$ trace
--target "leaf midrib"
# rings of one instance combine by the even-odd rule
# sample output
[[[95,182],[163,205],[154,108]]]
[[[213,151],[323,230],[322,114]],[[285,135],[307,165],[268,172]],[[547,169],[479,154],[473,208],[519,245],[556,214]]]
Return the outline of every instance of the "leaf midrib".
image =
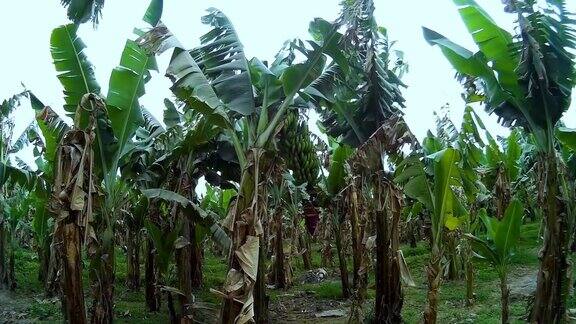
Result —
[[[439,237],[443,224],[445,209],[445,204],[447,200],[446,197],[448,196],[448,192],[451,176],[454,163],[455,159],[455,155],[454,152],[450,151],[452,156],[450,158],[450,167],[448,168],[446,180],[444,185],[443,186],[443,192],[445,193],[442,200],[441,205],[441,209],[440,218],[439,220],[440,224],[438,224],[438,232],[437,234]],[[436,241],[438,238],[437,236]]]
[[[78,66],[80,71],[80,75],[82,78],[85,88],[86,92],[84,93],[90,93],[91,89],[89,87],[87,80],[85,76],[85,72],[82,66],[79,56],[81,54],[78,50],[74,44],[74,38],[73,40],[69,31],[69,26],[71,25],[67,25],[65,26],[64,26],[68,39],[70,42],[71,46],[73,49],[75,60]]]

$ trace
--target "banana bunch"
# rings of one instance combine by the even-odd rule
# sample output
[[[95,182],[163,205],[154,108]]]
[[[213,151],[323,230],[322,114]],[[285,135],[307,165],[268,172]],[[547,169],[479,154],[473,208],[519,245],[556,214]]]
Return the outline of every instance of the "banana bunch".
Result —
[[[293,170],[293,175],[298,185],[306,182],[308,189],[312,189],[317,184],[320,167],[320,162],[316,153],[316,149],[310,138],[310,133],[306,121],[299,120],[297,109],[290,109],[287,113],[283,128],[280,134],[279,149],[289,169]]]

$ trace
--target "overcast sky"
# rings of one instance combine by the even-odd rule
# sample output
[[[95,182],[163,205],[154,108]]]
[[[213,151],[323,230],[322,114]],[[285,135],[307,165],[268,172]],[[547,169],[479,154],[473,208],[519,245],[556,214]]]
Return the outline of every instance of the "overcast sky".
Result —
[[[438,50],[428,45],[422,37],[421,26],[434,29],[470,49],[475,48],[451,0],[411,0],[395,1],[375,0],[377,22],[388,29],[390,38],[397,41],[396,49],[403,50],[411,71],[403,78],[408,87],[403,93],[407,101],[406,118],[412,130],[421,139],[429,128],[434,128],[433,112],[446,103],[450,104],[452,118],[456,124],[460,125],[464,104],[460,96],[461,87],[454,79],[454,72]],[[332,21],[339,12],[338,0],[165,0],[162,20],[178,37],[185,46],[192,47],[199,44],[198,37],[208,29],[199,22],[208,7],[215,7],[223,11],[233,22],[249,58],[255,56],[261,59],[271,59],[285,40],[297,37],[307,38],[308,23],[317,16]],[[68,23],[65,11],[58,0],[19,0],[15,1],[5,1],[0,6],[0,27],[3,45],[0,55],[0,99],[4,99],[21,90],[21,81],[43,101],[59,112],[63,112],[62,88],[56,76],[49,49],[50,30],[60,25]],[[118,64],[126,39],[132,36],[133,27],[142,25],[141,18],[148,5],[148,0],[106,0],[102,21],[96,30],[89,24],[81,25],[80,34],[87,46],[87,55],[95,67],[96,75],[103,93],[107,93],[110,72]],[[170,96],[168,88],[169,82],[163,75],[170,56],[166,54],[159,60],[160,70],[146,86],[146,94],[140,102],[161,120],[164,98]],[[514,16],[503,13],[501,2],[497,0],[477,0],[501,26],[511,29]],[[478,109],[483,120],[494,134],[506,134],[507,130],[496,124],[496,116],[488,116]],[[17,116],[17,129],[20,130],[34,118],[30,109],[22,109]],[[576,127],[576,116],[573,105],[566,115],[565,122],[570,127]],[[576,12],[576,1],[570,1],[571,10]]]

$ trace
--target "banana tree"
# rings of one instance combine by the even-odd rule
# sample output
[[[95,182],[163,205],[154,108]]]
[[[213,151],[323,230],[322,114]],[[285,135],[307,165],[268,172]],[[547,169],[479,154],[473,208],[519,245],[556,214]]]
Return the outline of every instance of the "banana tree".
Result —
[[[374,221],[376,233],[375,243],[376,249],[376,298],[375,317],[378,322],[391,323],[401,321],[401,312],[403,301],[403,294],[401,284],[403,280],[402,267],[405,263],[400,250],[400,228],[399,223],[402,210],[403,198],[400,187],[393,182],[393,173],[389,171],[393,161],[402,159],[401,147],[417,144],[414,137],[401,117],[392,117],[385,121],[381,127],[356,151],[349,162],[353,171],[361,179],[362,195],[364,211]],[[354,220],[352,219],[353,231],[354,236]]]
[[[344,219],[344,215],[340,213],[339,204],[336,203],[339,198],[339,194],[346,186],[346,160],[353,154],[354,150],[350,147],[344,144],[340,144],[336,141],[332,141],[331,148],[329,171],[328,176],[324,178],[324,188],[326,193],[326,197],[323,206],[327,211],[331,218],[334,238],[339,261],[339,265],[342,288],[342,297],[346,298],[350,296],[350,287],[345,249],[342,243],[342,235]]]
[[[478,51],[473,52],[455,43],[438,33],[426,28],[423,35],[429,43],[438,46],[446,58],[458,72],[475,80],[476,86],[471,97],[480,98],[488,112],[497,114],[503,126],[522,126],[534,136],[539,157],[540,170],[538,175],[541,180],[539,191],[544,193],[540,202],[545,217],[546,229],[535,300],[529,319],[535,322],[554,322],[563,321],[566,315],[566,299],[569,285],[565,275],[568,268],[567,249],[572,226],[564,211],[566,207],[559,188],[564,176],[556,154],[554,131],[556,125],[570,104],[571,93],[576,81],[574,77],[575,65],[573,51],[576,47],[576,39],[574,35],[574,23],[564,1],[509,0],[504,2],[506,12],[515,14],[518,29],[514,36],[496,24],[488,14],[474,0],[454,0],[463,21],[478,47]]]
[[[267,321],[267,310],[264,280],[264,243],[262,239],[262,218],[266,216],[265,201],[258,199],[266,196],[264,180],[269,168],[266,156],[283,116],[298,96],[299,92],[313,81],[322,71],[326,58],[324,52],[335,51],[340,37],[334,25],[322,20],[315,20],[313,26],[321,29],[316,42],[311,42],[312,49],[307,48],[304,42],[298,41],[294,46],[307,58],[305,62],[288,66],[282,65],[269,69],[263,64],[249,64],[235,30],[226,16],[216,9],[211,9],[202,21],[212,26],[212,30],[201,38],[202,45],[189,51],[183,48],[165,26],[161,26],[148,33],[143,42],[158,52],[175,47],[167,73],[173,83],[172,91],[187,107],[203,114],[211,124],[218,126],[233,144],[241,172],[239,194],[225,223],[227,228],[232,232],[233,250],[229,258],[229,271],[222,295],[225,299],[221,319],[224,323],[251,321],[255,315],[258,322]],[[258,90],[256,101],[254,97],[254,89]],[[223,57],[222,52],[231,53]],[[237,133],[242,130],[242,137]]]
[[[125,237],[126,239],[127,266],[126,285],[129,290],[138,291],[141,283],[140,276],[140,259],[141,243],[142,239],[141,232],[144,226],[144,220],[148,206],[148,200],[136,194],[132,191],[130,195],[130,204],[133,208],[126,212],[123,218],[126,231]]]
[[[97,25],[104,5],[105,0],[62,0],[61,3],[63,6],[67,8],[67,14],[68,18],[76,24],[80,24],[91,20],[95,26]]]
[[[37,169],[35,173],[36,183],[32,192],[34,211],[32,226],[36,241],[40,263],[39,272],[39,279],[44,283],[46,295],[50,297],[57,294],[60,285],[56,281],[59,268],[53,245],[54,217],[48,207],[54,182],[54,172],[57,146],[62,138],[70,129],[69,125],[49,107],[45,105],[29,90],[27,95],[36,116],[35,121],[43,140],[36,142],[34,149],[35,162]]]
[[[305,99],[319,111],[323,126],[328,134],[354,147],[365,145],[387,122],[401,116],[405,101],[400,90],[405,86],[400,79],[405,64],[399,59],[395,60],[386,29],[378,26],[374,16],[374,2],[370,0],[342,1],[342,13],[339,18],[346,29],[345,36],[341,45],[345,53],[335,56],[330,65],[318,79],[305,89]],[[384,295],[378,295],[375,309],[380,321],[397,321],[400,315],[398,307],[385,308]],[[378,250],[377,259],[382,260],[395,255],[397,251],[384,250]],[[393,222],[394,216],[375,213],[384,220]],[[377,282],[384,283],[388,278],[380,280],[384,272],[376,272]],[[384,228],[381,226],[377,228],[379,238],[388,237],[388,233],[379,232]],[[387,149],[386,156],[401,155]],[[397,291],[387,297],[401,297],[401,292]],[[377,184],[371,180],[361,180],[371,186]],[[401,301],[396,299],[389,304],[402,305]],[[389,248],[394,248],[394,244],[389,244]],[[393,258],[394,263],[399,259]],[[383,293],[384,289],[377,289]]]
[[[224,251],[229,252],[231,247],[231,241],[224,231],[218,223],[218,217],[215,213],[203,209],[199,206],[185,197],[175,192],[163,189],[146,189],[141,192],[149,199],[155,199],[170,203],[176,203],[182,208],[182,212],[189,221],[194,222],[204,227],[210,233],[212,238]],[[178,235],[183,222],[180,222],[169,230],[163,230],[158,226],[146,219],[146,227],[152,239],[157,250],[159,268],[161,276],[166,275],[171,257],[177,250],[190,243],[187,239]],[[169,312],[172,322],[193,322],[192,305],[191,303],[181,305],[180,312],[176,312],[172,298],[173,293],[183,297],[185,301],[192,300],[185,291],[171,287],[161,286],[167,295]]]
[[[302,220],[301,216],[304,205],[311,199],[308,193],[309,188],[306,183],[300,183],[287,171],[282,172],[283,165],[276,165],[277,169],[273,182],[270,184],[271,202],[271,214],[273,218],[269,227],[270,232],[269,236],[274,237],[273,244],[275,262],[271,266],[271,282],[275,284],[277,288],[288,289],[292,284],[292,268],[290,262],[291,257],[300,253],[298,250],[302,235],[307,231],[301,227]],[[300,248],[306,248],[301,245]]]
[[[28,189],[21,188],[17,186],[10,192],[10,197],[8,198],[2,197],[0,203],[3,216],[7,224],[4,229],[6,236],[6,242],[8,257],[8,262],[5,283],[11,291],[15,290],[17,286],[16,275],[15,270],[16,268],[15,253],[18,248],[19,244],[17,232],[21,230],[28,215],[30,208],[31,199],[28,195]]]
[[[144,109],[144,125],[137,129],[135,139],[128,150],[129,159],[121,167],[123,178],[129,181],[139,190],[148,190],[152,188],[164,188],[182,195],[191,201],[197,201],[195,190],[198,179],[204,174],[208,182],[217,182],[222,186],[226,186],[230,172],[226,170],[225,161],[219,155],[220,145],[218,141],[219,130],[208,123],[204,117],[190,109],[182,114],[172,102],[165,100],[166,108],[164,115],[165,128]],[[172,296],[168,293],[171,316],[182,321],[192,321],[192,288],[201,286],[202,276],[202,250],[201,243],[209,229],[195,217],[189,217],[178,202],[169,202],[169,212],[163,217],[151,214],[148,220],[148,232],[152,226],[156,226],[163,236],[171,235],[176,229],[180,242],[174,252],[178,282],[176,295],[180,310],[176,313]],[[146,264],[146,301],[151,310],[158,310],[159,300],[159,281],[164,273],[154,269],[160,266],[161,257],[159,253],[161,247],[150,236]],[[153,199],[148,202],[156,215],[165,208],[158,206],[159,200]],[[150,250],[154,246],[155,252]],[[180,225],[177,229],[174,224]]]
[[[437,116],[437,130],[439,143],[442,147],[449,146],[454,146],[461,152],[462,158],[459,163],[461,171],[462,187],[466,205],[469,211],[467,218],[459,224],[459,230],[468,233],[474,233],[478,223],[476,215],[478,206],[484,203],[488,196],[488,192],[482,181],[481,170],[487,159],[482,149],[486,146],[480,132],[482,130],[492,146],[496,144],[481,120],[471,106],[466,106],[459,131],[449,118],[447,113],[441,117]],[[469,243],[461,238],[460,231],[453,231],[449,236],[447,253],[448,265],[447,273],[450,280],[461,276],[461,272],[463,269],[466,280],[466,305],[472,305],[474,298],[474,270],[472,260],[472,251]]]
[[[223,189],[207,184],[205,196],[200,200],[200,207],[204,210],[214,213],[218,218],[219,220],[223,220],[227,216],[232,203],[237,195],[236,189]],[[196,231],[195,236],[196,234],[195,240],[199,245],[202,240],[203,242],[210,231]],[[223,252],[222,248],[215,251],[219,254]],[[219,245],[214,246],[217,248]]]
[[[34,179],[32,173],[13,164],[11,157],[14,153],[18,152],[28,141],[28,132],[33,131],[33,124],[27,127],[23,133],[14,139],[14,113],[20,107],[22,102],[27,96],[26,90],[3,101],[0,105],[0,199],[7,199],[9,193],[17,186],[30,189],[34,183]],[[11,262],[6,260],[6,254],[11,240],[10,231],[10,222],[8,210],[4,210],[0,216],[0,288],[12,286],[13,272],[11,275]]]
[[[459,218],[465,216],[466,212],[454,190],[462,187],[461,172],[459,165],[461,154],[457,149],[449,147],[428,155],[423,159],[417,155],[413,154],[409,156],[401,163],[396,171],[395,182],[402,184],[406,195],[422,203],[431,213],[431,258],[427,267],[428,291],[427,297],[428,301],[424,314],[424,323],[436,323],[438,302],[438,293],[443,273],[442,263],[445,247],[443,243],[444,228],[459,222]],[[433,139],[427,137],[424,142],[425,147]],[[431,172],[432,181],[429,180],[427,169]],[[429,164],[429,168],[424,168],[424,163]]]
[[[494,267],[498,274],[500,279],[501,299],[501,323],[509,323],[509,291],[507,280],[508,269],[510,257],[520,235],[520,229],[522,222],[523,212],[524,208],[518,200],[512,200],[506,210],[504,215],[501,220],[488,217],[484,210],[481,217],[487,230],[487,239],[483,240],[471,234],[466,234],[472,245],[475,252],[482,258],[487,260]]]
[[[119,66],[111,74],[108,94],[105,101],[100,98],[100,88],[95,78],[93,68],[83,51],[85,46],[77,35],[78,25],[65,25],[54,29],[51,38],[51,52],[59,79],[65,90],[65,110],[74,117],[75,125],[74,134],[68,137],[73,141],[82,137],[81,132],[94,132],[94,141],[84,142],[86,152],[94,152],[93,159],[87,161],[79,168],[89,167],[90,185],[99,188],[101,180],[104,193],[104,200],[98,203],[93,218],[90,212],[84,226],[89,225],[85,239],[90,259],[90,275],[93,294],[93,304],[91,308],[91,321],[100,323],[113,321],[114,263],[114,225],[118,211],[115,205],[121,198],[118,182],[118,169],[126,148],[137,128],[143,121],[138,98],[144,94],[144,85],[150,76],[149,70],[155,69],[155,58],[139,46],[135,41],[127,40]],[[153,0],[143,19],[152,27],[158,24],[162,10],[162,0]],[[69,223],[72,237],[77,237],[81,227],[73,228],[74,224],[83,224],[73,220]],[[70,248],[79,249],[80,242],[76,239]],[[83,305],[76,305],[75,311],[83,313]],[[71,270],[77,273],[78,265],[70,264]],[[73,256],[64,255],[68,260]]]
[[[485,149],[486,163],[482,171],[482,175],[488,188],[494,188],[493,193],[496,207],[495,214],[500,220],[504,216],[504,212],[511,199],[512,192],[519,186],[518,182],[520,179],[520,160],[522,153],[520,129],[514,129],[507,138],[505,144],[502,149],[493,138],[489,138],[489,143]]]

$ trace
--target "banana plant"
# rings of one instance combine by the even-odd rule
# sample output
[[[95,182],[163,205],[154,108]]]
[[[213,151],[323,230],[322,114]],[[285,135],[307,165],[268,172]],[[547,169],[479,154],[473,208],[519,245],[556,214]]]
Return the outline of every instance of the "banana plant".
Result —
[[[431,258],[427,268],[428,290],[428,302],[424,314],[424,323],[436,323],[438,302],[438,292],[442,279],[443,272],[442,261],[445,249],[443,237],[446,228],[452,228],[453,224],[459,224],[461,218],[466,217],[466,212],[454,190],[462,187],[461,169],[459,163],[461,159],[461,154],[457,149],[449,147],[433,153],[423,158],[415,154],[409,156],[397,167],[395,181],[402,185],[406,195],[420,202],[431,214]],[[429,137],[424,140],[423,147],[434,146],[434,138]],[[428,180],[431,176],[432,181]]]
[[[252,68],[244,54],[243,47],[231,23],[223,13],[213,8],[202,20],[213,28],[210,32],[201,37],[201,46],[186,51],[164,25],[159,27],[144,36],[144,43],[150,48],[159,52],[174,47],[172,58],[167,73],[173,83],[172,91],[188,108],[201,112],[211,124],[218,126],[233,145],[241,171],[239,195],[225,224],[232,233],[235,253],[231,254],[229,262],[230,268],[227,276],[221,320],[226,323],[248,321],[256,317],[257,321],[265,320],[267,316],[264,278],[259,274],[263,274],[264,264],[258,260],[260,255],[264,258],[264,243],[261,239],[263,233],[260,219],[264,216],[266,209],[259,197],[265,197],[265,176],[269,170],[266,156],[283,116],[298,97],[299,93],[319,76],[326,61],[325,53],[338,52],[337,45],[341,35],[336,32],[337,27],[323,20],[315,20],[312,25],[320,31],[311,49],[303,42],[297,41],[294,45],[305,57],[306,61],[288,66],[279,65],[269,69],[263,63]],[[233,55],[222,56],[222,51]],[[257,95],[256,101],[254,96],[255,88]],[[246,284],[239,285],[240,280]]]
[[[21,135],[14,137],[14,114],[21,106],[22,102],[28,95],[28,91],[23,91],[3,101],[0,105],[0,197],[3,201],[9,197],[9,193],[18,187],[23,188],[31,189],[36,181],[33,172],[14,164],[12,156],[30,142],[29,139],[29,133],[36,133],[34,123],[27,126]],[[0,216],[0,288],[8,287],[12,287],[13,275],[10,270],[13,266],[11,260],[6,261],[6,254],[10,246],[9,242],[12,240],[10,233],[10,222],[7,211]]]
[[[101,12],[103,8],[105,0],[62,0],[61,3],[67,10],[67,14],[68,18],[76,24],[84,23],[91,20],[96,27],[102,14]]]
[[[2,197],[0,201],[1,210],[7,226],[5,226],[4,231],[6,235],[5,239],[5,243],[7,247],[8,261],[5,280],[2,284],[6,284],[9,290],[13,291],[17,288],[17,283],[15,275],[16,264],[15,253],[19,246],[19,242],[17,232],[21,230],[24,225],[30,209],[31,199],[28,195],[28,189],[16,186],[10,193],[10,197],[8,198]]]
[[[561,184],[561,188],[564,195],[569,198],[566,205],[569,217],[568,218],[571,223],[571,228],[574,228],[574,216],[576,212],[576,199],[575,195],[576,181],[576,129],[569,128],[561,126],[557,128],[556,135],[557,138],[560,143],[561,155],[564,162],[564,168],[567,169],[567,178]],[[571,247],[572,251],[576,250],[576,242],[574,235],[572,238]]]
[[[498,144],[492,137],[488,138],[489,142],[485,149],[486,162],[482,171],[484,180],[488,188],[494,188],[493,191],[496,209],[495,215],[500,219],[504,216],[504,212],[511,199],[512,192],[517,191],[516,188],[520,179],[520,160],[522,153],[520,129],[514,129],[507,138],[502,148]]]
[[[159,200],[167,203],[171,205],[175,204],[180,207],[184,217],[179,219],[175,226],[160,226],[147,219],[145,223],[147,229],[157,251],[159,269],[160,271],[160,284],[169,280],[166,278],[162,279],[166,274],[170,261],[170,256],[178,254],[178,251],[191,244],[196,244],[199,242],[192,242],[186,237],[181,235],[181,228],[183,223],[187,222],[197,224],[193,238],[199,237],[203,238],[209,234],[213,240],[226,254],[230,252],[231,242],[228,236],[220,226],[219,221],[219,216],[212,211],[203,209],[197,204],[185,197],[173,191],[162,189],[143,189],[142,194],[147,197],[150,201]],[[191,291],[187,291],[184,287],[175,288],[162,286],[162,289],[167,293],[168,303],[171,318],[175,319],[182,322],[192,322],[191,301],[194,300]],[[176,312],[173,305],[172,296],[173,292],[180,298],[180,312]]]
[[[222,189],[208,184],[206,187],[206,193],[201,201],[200,207],[205,210],[213,212],[218,215],[219,219],[224,219],[228,213],[231,203],[237,194],[235,189]]]
[[[269,279],[277,288],[286,289],[290,287],[293,281],[292,274],[291,257],[295,255],[302,254],[304,259],[304,253],[299,253],[299,248],[306,248],[301,246],[301,239],[304,231],[306,230],[302,228],[302,219],[301,215],[304,204],[310,199],[305,182],[298,185],[299,181],[285,169],[283,165],[279,163],[270,181],[270,205],[272,218],[269,228],[269,235],[274,253],[274,261],[271,266],[270,275],[271,279]]]
[[[566,302],[569,284],[564,274],[567,270],[568,240],[572,223],[562,211],[567,197],[561,198],[561,184],[565,175],[559,164],[554,137],[555,127],[570,104],[572,90],[576,82],[574,52],[576,48],[575,24],[564,0],[549,0],[541,2],[532,0],[504,0],[505,11],[515,15],[517,24],[515,36],[497,25],[485,10],[472,0],[454,0],[463,22],[477,46],[477,51],[468,50],[436,32],[424,27],[424,37],[432,45],[438,46],[446,58],[464,79],[471,80],[468,101],[482,101],[488,113],[495,113],[504,127],[521,126],[534,136],[538,156],[540,185],[539,192],[545,192],[539,203],[545,216],[546,229],[535,300],[529,319],[534,322],[553,322],[562,321],[566,315]]]
[[[437,117],[437,124],[438,138],[443,139],[444,145],[452,145],[460,150],[462,157],[460,164],[462,179],[462,188],[465,198],[465,203],[469,211],[468,217],[459,224],[459,229],[466,233],[474,233],[478,223],[477,216],[478,206],[484,203],[488,196],[488,191],[482,181],[481,172],[479,172],[486,163],[486,157],[482,149],[486,146],[481,135],[482,130],[491,145],[494,141],[482,121],[470,105],[465,107],[461,126],[458,131],[446,113],[443,117]],[[448,278],[454,279],[460,276],[463,269],[466,280],[466,305],[472,305],[474,300],[474,270],[472,260],[472,251],[469,243],[462,239],[459,231],[449,236],[449,261]]]
[[[465,235],[470,241],[476,254],[490,263],[498,273],[500,279],[501,299],[501,323],[509,323],[509,295],[510,291],[507,282],[510,258],[520,235],[520,231],[524,209],[522,205],[518,200],[514,199],[509,204],[502,219],[488,217],[485,210],[482,210],[481,218],[487,230],[487,239],[484,240],[468,233]]]
[[[51,52],[59,80],[64,88],[65,102],[64,108],[70,116],[74,117],[74,130],[85,131],[90,124],[94,129],[94,142],[87,143],[93,146],[94,158],[91,162],[95,168],[89,173],[94,176],[93,180],[99,188],[99,181],[103,182],[104,200],[97,208],[94,219],[85,223],[85,229],[74,229],[78,232],[86,230],[86,243],[90,260],[90,277],[92,282],[93,302],[91,309],[91,317],[93,322],[110,322],[113,317],[114,265],[114,223],[119,212],[114,204],[119,197],[114,197],[118,192],[118,167],[137,127],[144,122],[138,100],[144,93],[144,85],[150,78],[150,70],[155,69],[155,58],[138,45],[135,41],[127,40],[119,65],[111,74],[108,94],[105,101],[101,99],[100,88],[95,78],[94,71],[83,50],[85,46],[77,34],[78,25],[62,25],[53,30],[51,37]],[[159,22],[162,9],[162,0],[153,0],[146,13],[144,19],[152,28]]]
[[[42,140],[35,143],[34,152],[36,168],[36,183],[32,192],[34,208],[34,214],[32,224],[32,228],[35,236],[39,258],[41,265],[39,269],[39,279],[45,284],[45,292],[47,296],[52,296],[56,294],[59,285],[55,284],[57,280],[56,275],[59,269],[55,263],[56,259],[52,246],[54,227],[54,216],[48,207],[54,182],[54,173],[56,161],[56,153],[58,144],[65,134],[70,130],[70,126],[55,112],[49,107],[44,105],[40,99],[34,95],[33,91],[28,91],[28,96],[31,106],[35,113],[35,122],[38,127]]]
[[[342,51],[331,54],[333,60],[320,76],[304,90],[304,99],[320,113],[323,128],[330,137],[341,138],[342,142],[357,148],[364,145],[386,126],[383,125],[402,116],[402,109],[405,105],[405,100],[402,95],[402,88],[406,86],[400,79],[406,66],[400,56],[394,56],[393,44],[385,28],[378,26],[374,13],[375,9],[373,0],[342,1],[342,13],[339,19],[346,31],[341,42]],[[402,305],[400,286],[395,286],[396,292],[385,297],[389,287],[385,288],[381,286],[377,291],[375,310],[378,322],[398,321],[401,314],[400,309],[395,307],[387,307],[383,301],[387,298],[395,298],[389,304]],[[398,252],[378,249],[377,259],[382,260]],[[402,155],[400,150],[396,151],[385,149],[387,157],[393,160]],[[378,217],[383,216],[381,220],[393,222],[392,214],[377,213]],[[388,278],[382,279],[384,272],[376,271],[377,283],[387,282]],[[378,233],[377,237],[385,237],[386,233]],[[370,181],[370,185],[378,186],[378,183]],[[377,231],[381,231],[384,227],[377,227]],[[379,264],[387,264],[388,261],[383,261]],[[355,303],[361,306],[362,300]],[[395,258],[392,262],[399,261]]]
[[[334,140],[331,140],[331,144],[330,163],[328,171],[328,176],[324,178],[323,185],[326,195],[323,205],[327,210],[331,218],[333,231],[339,262],[340,275],[342,286],[342,296],[345,298],[349,297],[351,292],[350,287],[345,249],[342,243],[342,230],[344,219],[344,215],[339,212],[338,204],[334,203],[339,199],[340,192],[347,186],[346,181],[347,174],[346,163],[347,159],[354,153],[354,149],[345,144],[341,144]]]
[[[232,242],[219,224],[219,216],[212,211],[203,209],[200,205],[191,201],[185,197],[169,190],[161,189],[144,189],[141,193],[149,199],[159,199],[164,201],[177,203],[184,208],[184,213],[189,217],[194,219],[207,228],[209,231],[213,240],[225,251],[230,251]]]

